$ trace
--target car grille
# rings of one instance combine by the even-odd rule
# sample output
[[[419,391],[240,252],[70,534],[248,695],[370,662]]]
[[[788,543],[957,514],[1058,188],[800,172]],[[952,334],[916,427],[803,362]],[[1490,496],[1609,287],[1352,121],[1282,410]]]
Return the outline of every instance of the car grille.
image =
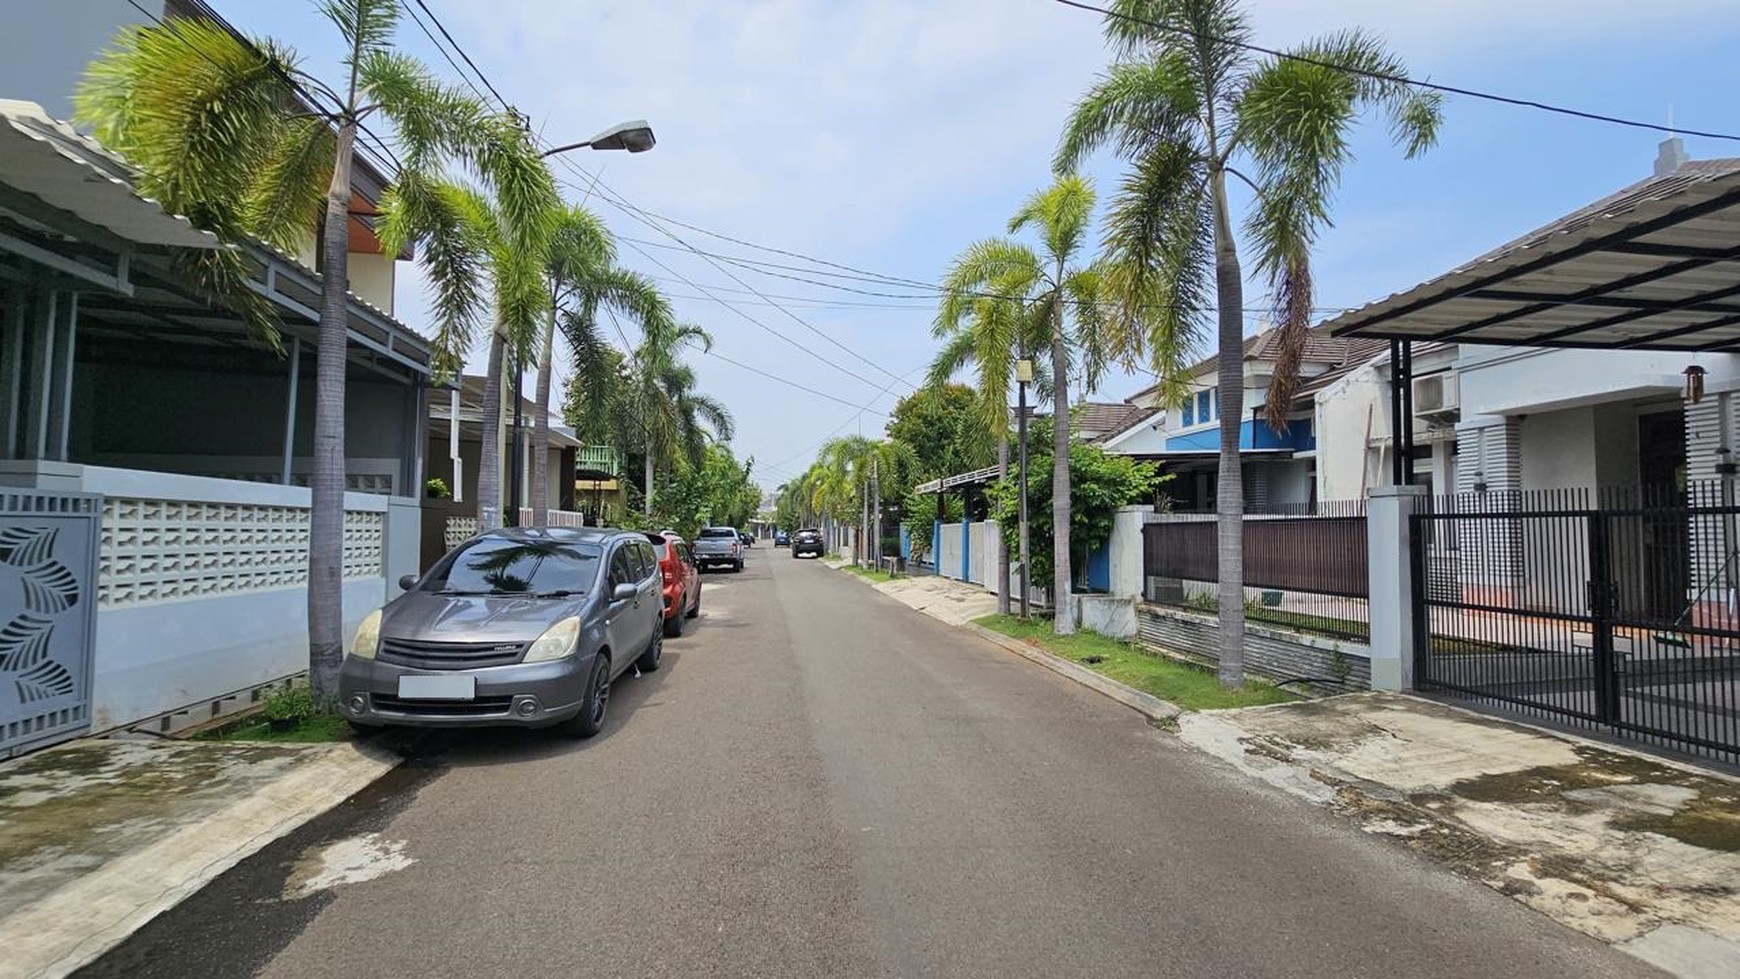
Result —
[[[430,670],[458,670],[507,665],[518,663],[527,647],[524,643],[502,642],[436,642],[390,638],[383,638],[377,656],[379,662]]]
[[[480,697],[469,701],[406,700],[392,695],[372,694],[373,707],[379,712],[421,716],[441,716],[450,717],[506,715],[510,710],[513,699],[509,696]]]

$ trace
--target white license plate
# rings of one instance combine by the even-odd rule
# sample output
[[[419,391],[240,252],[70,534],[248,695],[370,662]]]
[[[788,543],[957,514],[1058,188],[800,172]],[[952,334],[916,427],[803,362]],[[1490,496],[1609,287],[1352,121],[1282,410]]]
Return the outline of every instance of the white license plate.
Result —
[[[403,699],[444,700],[474,700],[476,696],[475,690],[476,678],[468,675],[402,675],[398,682],[398,696]]]

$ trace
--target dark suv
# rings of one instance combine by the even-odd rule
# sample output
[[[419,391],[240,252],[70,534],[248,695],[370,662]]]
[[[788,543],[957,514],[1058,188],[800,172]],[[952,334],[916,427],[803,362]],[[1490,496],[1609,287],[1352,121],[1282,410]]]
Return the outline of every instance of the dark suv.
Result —
[[[820,558],[825,552],[825,546],[821,532],[816,529],[803,529],[793,535],[791,539],[791,552],[794,558],[801,557],[807,554]]]

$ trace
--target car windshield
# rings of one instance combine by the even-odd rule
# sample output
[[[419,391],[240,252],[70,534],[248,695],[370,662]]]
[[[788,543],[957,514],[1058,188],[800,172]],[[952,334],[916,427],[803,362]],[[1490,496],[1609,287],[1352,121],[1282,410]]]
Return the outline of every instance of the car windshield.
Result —
[[[728,528],[706,528],[700,531],[700,538],[723,538],[730,539],[738,536],[736,531]]]
[[[467,544],[434,572],[423,584],[423,590],[449,594],[578,594],[592,590],[598,572],[601,550],[593,545],[568,541],[485,538]]]

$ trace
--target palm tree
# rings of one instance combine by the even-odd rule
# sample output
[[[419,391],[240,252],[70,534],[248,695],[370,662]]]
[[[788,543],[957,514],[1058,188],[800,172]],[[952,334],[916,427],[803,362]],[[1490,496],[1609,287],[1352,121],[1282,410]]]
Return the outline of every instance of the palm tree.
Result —
[[[671,466],[679,457],[698,467],[708,441],[728,441],[734,436],[734,422],[728,409],[715,398],[699,392],[697,378],[692,368],[679,359],[680,348],[694,342],[704,350],[711,349],[712,336],[699,326],[682,324],[660,327],[647,332],[634,352],[630,381],[630,399],[640,427],[644,483],[643,514],[651,516],[656,471]]]
[[[874,555],[881,544],[873,524],[870,486],[872,479],[896,482],[916,471],[919,465],[917,456],[910,445],[896,439],[874,440],[864,436],[854,435],[831,439],[820,448],[816,462],[804,479],[812,509],[839,519],[858,519],[860,545],[858,557],[862,564],[867,554]]]
[[[597,216],[577,206],[563,209],[551,238],[545,274],[550,294],[549,321],[543,332],[536,387],[537,410],[532,438],[533,475],[531,500],[534,525],[542,525],[547,517],[547,461],[549,438],[548,415],[555,335],[558,328],[558,312],[571,313],[561,327],[572,343],[599,344],[597,317],[600,309],[620,312],[637,321],[644,333],[668,330],[672,315],[668,303],[646,276],[615,266],[615,240]],[[577,355],[576,367],[583,361]]]
[[[1228,173],[1249,185],[1255,199],[1242,227],[1274,296],[1280,327],[1281,355],[1267,395],[1266,418],[1282,427],[1297,383],[1299,359],[1313,304],[1308,251],[1328,219],[1329,204],[1351,152],[1347,137],[1362,111],[1375,107],[1387,115],[1392,135],[1410,158],[1433,145],[1441,119],[1439,96],[1401,83],[1406,67],[1373,36],[1357,30],[1331,34],[1291,49],[1296,58],[1257,57],[1245,46],[1252,33],[1240,0],[1113,0],[1103,28],[1118,57],[1099,82],[1080,99],[1063,132],[1054,162],[1058,173],[1072,171],[1094,150],[1110,144],[1130,167],[1107,219],[1103,242],[1108,289],[1126,322],[1141,329],[1113,337],[1124,352],[1147,348],[1169,399],[1182,397],[1180,368],[1211,307],[1216,309],[1220,419],[1218,514],[1220,677],[1225,685],[1242,685],[1244,628],[1240,430],[1244,414],[1243,279],[1227,194]]]
[[[426,228],[423,263],[438,296],[456,296],[439,305],[434,349],[442,370],[456,370],[475,341],[476,327],[487,304],[492,323],[484,388],[478,494],[480,530],[499,528],[503,519],[500,442],[505,361],[511,355],[517,370],[543,329],[550,300],[543,277],[550,243],[564,212],[547,169],[538,160],[524,187],[514,187],[513,193],[530,195],[532,202],[514,200],[500,187],[493,198],[469,184],[440,179],[428,181],[416,202],[394,188],[382,203],[381,241],[388,248],[398,247]],[[480,285],[488,281],[490,296],[487,301]]]
[[[1068,419],[1068,391],[1072,366],[1088,390],[1095,386],[1107,360],[1106,331],[1101,315],[1102,269],[1075,263],[1085,241],[1096,196],[1086,179],[1068,173],[1029,198],[1007,226],[1011,235],[1030,229],[1038,233],[1040,250],[1011,238],[986,239],[971,246],[955,261],[944,284],[944,300],[938,323],[957,322],[971,310],[976,322],[983,316],[984,331],[972,343],[972,359],[978,362],[988,423],[1006,427],[1008,379],[1012,369],[1011,353],[1026,338],[1050,360],[1050,392],[1055,418]],[[1055,526],[1053,595],[1055,632],[1063,636],[1074,632],[1069,541],[1070,490],[1068,464],[1069,425],[1054,425],[1053,509]],[[946,358],[969,346],[963,335],[942,351]]]
[[[527,208],[541,208],[555,192],[528,134],[510,114],[490,112],[479,100],[441,83],[421,63],[393,49],[400,6],[395,0],[320,0],[318,7],[344,38],[346,77],[335,89],[300,68],[287,50],[269,42],[259,45],[222,40],[223,31],[185,19],[161,27],[127,28],[88,73],[79,98],[79,114],[95,131],[178,196],[225,234],[259,234],[274,244],[303,243],[319,221],[321,293],[317,341],[308,600],[311,689],[318,704],[331,703],[343,654],[342,611],[343,496],[345,488],[344,422],[350,198],[355,144],[361,126],[377,115],[392,124],[404,163],[389,194],[401,199],[409,228],[425,228],[436,173],[456,162],[497,187],[517,229]],[[241,256],[206,259],[202,286],[233,304],[246,286]],[[446,304],[466,299],[466,285],[436,297],[447,313]],[[275,332],[245,305],[242,311],[275,344]]]

